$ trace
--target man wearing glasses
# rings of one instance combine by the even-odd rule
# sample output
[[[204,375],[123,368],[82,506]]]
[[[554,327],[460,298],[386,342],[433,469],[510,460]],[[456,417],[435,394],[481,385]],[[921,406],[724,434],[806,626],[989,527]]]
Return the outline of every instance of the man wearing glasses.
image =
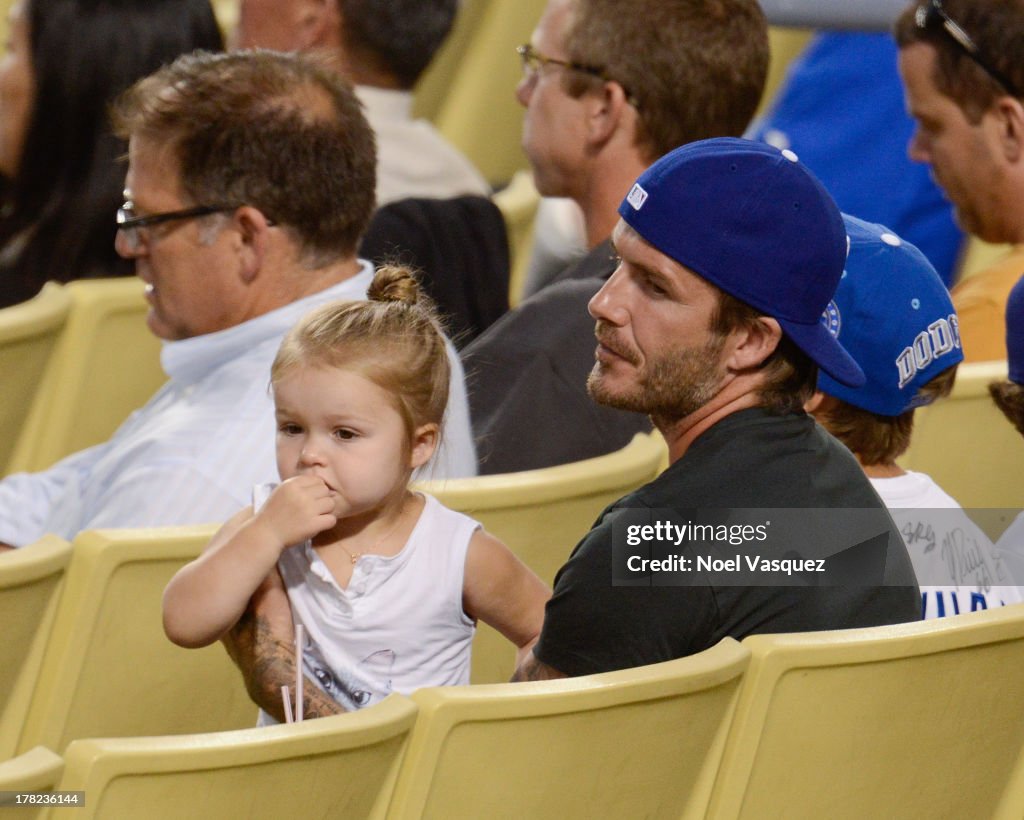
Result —
[[[990,243],[1013,243],[1016,247],[1002,259],[956,286],[951,293],[959,317],[965,362],[1006,359],[1004,311],[1010,291],[1024,271],[1024,105],[1020,96],[1024,87],[1024,67],[1020,59],[1024,36],[1024,3],[1019,0],[919,0],[905,9],[895,25],[895,36],[900,49],[899,66],[905,89],[907,107],[918,127],[907,148],[911,159],[931,165],[934,177],[954,205],[957,220],[964,230]]]
[[[133,86],[116,105],[115,126],[130,143],[124,205],[118,215],[117,251],[135,262],[137,275],[146,283],[149,330],[165,341],[161,359],[170,381],[107,442],[71,456],[43,473],[13,475],[0,482],[0,545],[23,547],[50,531],[68,539],[86,528],[152,526],[220,521],[248,503],[252,485],[275,478],[274,413],[268,389],[270,364],[285,332],[307,311],[327,301],[365,298],[373,267],[356,257],[356,247],[374,206],[375,140],[350,87],[317,64],[292,56],[266,52],[186,56]],[[448,421],[450,450],[437,469],[441,475],[472,475],[475,462],[461,371],[453,351],[454,374]]]
[[[518,49],[524,72],[515,94],[525,110],[522,140],[540,194],[574,199],[583,212],[589,253],[462,350],[470,384],[471,414],[482,473],[513,472],[591,458],[624,447],[636,432],[651,429],[645,415],[595,404],[586,393],[586,378],[593,364],[593,323],[585,307],[616,266],[609,240],[617,218],[616,208],[642,170],[674,147],[705,137],[741,135],[760,100],[768,63],[767,24],[756,0],[550,0],[529,42]]]

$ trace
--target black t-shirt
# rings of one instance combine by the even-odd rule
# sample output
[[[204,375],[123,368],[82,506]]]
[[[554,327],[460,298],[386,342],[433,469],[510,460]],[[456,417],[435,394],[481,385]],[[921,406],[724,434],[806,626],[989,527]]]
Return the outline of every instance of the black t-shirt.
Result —
[[[540,661],[570,676],[639,666],[689,655],[709,648],[727,635],[739,639],[749,634],[840,629],[920,620],[920,596],[909,555],[885,508],[850,452],[805,414],[774,415],[756,407],[730,415],[701,435],[680,459],[655,480],[607,508],[558,574],[535,654]],[[876,582],[869,585],[744,586],[712,583],[689,586],[613,586],[613,535],[616,520],[631,511],[725,509],[795,510],[857,509],[881,516],[883,551]],[[831,531],[817,530],[814,547],[829,555]],[[835,527],[836,553],[848,545],[849,533]]]

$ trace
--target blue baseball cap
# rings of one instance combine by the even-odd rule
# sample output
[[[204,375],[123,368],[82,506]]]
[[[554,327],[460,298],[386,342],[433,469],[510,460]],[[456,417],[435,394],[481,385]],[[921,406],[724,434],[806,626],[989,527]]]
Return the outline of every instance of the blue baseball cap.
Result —
[[[1024,277],[1021,277],[1012,289],[1008,299],[1006,311],[1006,340],[1009,380],[1017,384],[1024,385]]]
[[[864,383],[863,371],[819,320],[838,284],[847,252],[847,241],[841,215],[829,193],[791,151],[739,138],[717,138],[690,143],[667,153],[642,174],[617,210],[622,219],[653,247],[729,294],[778,321],[784,333],[822,369],[838,381],[855,386]]]
[[[847,403],[883,416],[895,417],[923,403],[916,395],[923,385],[964,359],[955,310],[948,292],[934,268],[915,246],[905,241],[886,228],[844,214],[843,218],[850,241],[849,256],[836,293],[822,316],[822,325],[835,335],[863,369],[867,382],[858,389],[841,384],[824,373],[819,374],[818,389]]]

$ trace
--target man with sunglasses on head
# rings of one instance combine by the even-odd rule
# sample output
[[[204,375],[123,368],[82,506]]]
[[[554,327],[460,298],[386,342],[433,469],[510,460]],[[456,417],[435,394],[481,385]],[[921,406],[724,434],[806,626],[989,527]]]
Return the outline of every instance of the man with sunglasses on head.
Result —
[[[115,127],[129,143],[124,205],[118,215],[117,251],[135,262],[137,276],[145,282],[149,329],[164,342],[161,359],[170,381],[106,442],[69,457],[43,473],[13,475],[0,482],[0,546],[25,547],[49,531],[70,539],[82,529],[219,522],[249,502],[253,485],[275,479],[274,411],[268,388],[270,365],[285,332],[309,310],[327,301],[364,299],[373,275],[372,265],[356,257],[356,248],[374,207],[375,151],[373,134],[350,87],[314,61],[272,52],[186,55],[130,88],[114,107]],[[464,387],[457,356],[449,349],[454,368],[446,429],[449,446],[435,469],[439,475],[468,475],[476,471]]]
[[[930,165],[935,178],[955,207],[957,221],[965,231],[991,243],[1012,243],[1015,247],[1003,258],[957,285],[951,293],[959,317],[965,362],[1006,358],[1004,313],[1009,292],[1024,273],[1024,79],[1024,66],[1019,59],[1024,47],[1024,0],[915,0],[898,18],[895,29],[907,107],[918,126],[907,148],[910,158]]]
[[[768,63],[767,23],[756,0],[550,0],[529,42],[518,49],[525,71],[515,94],[525,109],[522,142],[541,195],[572,198],[583,211],[589,253],[585,257],[491,327],[462,351],[470,386],[471,413],[481,473],[511,472],[576,461],[608,453],[625,446],[635,433],[651,429],[645,415],[595,404],[586,393],[586,377],[593,364],[593,325],[586,306],[616,265],[609,239],[617,220],[616,208],[642,170],[671,149],[702,138],[742,135],[762,95]]]

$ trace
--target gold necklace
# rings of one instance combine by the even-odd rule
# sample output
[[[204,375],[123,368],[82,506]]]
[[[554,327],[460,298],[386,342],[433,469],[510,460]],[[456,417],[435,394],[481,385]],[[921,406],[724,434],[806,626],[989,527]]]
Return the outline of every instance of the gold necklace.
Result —
[[[338,541],[338,546],[349,556],[351,565],[355,565],[360,558],[375,551],[388,538],[396,531],[404,515],[404,506],[398,517],[394,525],[366,551],[353,553]]]

